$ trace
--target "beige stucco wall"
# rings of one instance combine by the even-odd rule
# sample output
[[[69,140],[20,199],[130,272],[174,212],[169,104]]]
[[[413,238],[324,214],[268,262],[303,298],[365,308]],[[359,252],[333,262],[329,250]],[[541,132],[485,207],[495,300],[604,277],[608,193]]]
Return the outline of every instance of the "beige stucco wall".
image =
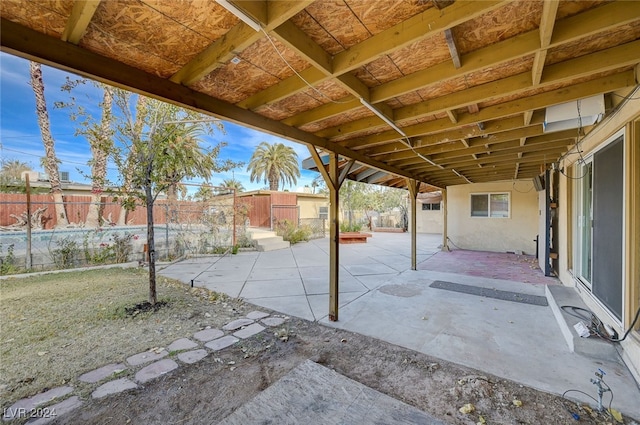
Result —
[[[637,248],[640,237],[640,226],[638,226],[640,211],[640,189],[640,176],[637,171],[640,158],[637,147],[640,142],[640,114],[636,102],[631,101],[619,109],[617,113],[604,121],[581,141],[580,148],[583,157],[587,157],[610,141],[620,130],[625,129],[625,218],[624,226],[626,233],[624,256],[624,301],[625,309],[622,327],[606,310],[585,287],[575,282],[572,272],[573,266],[572,262],[573,252],[572,215],[573,203],[572,188],[573,182],[564,176],[560,176],[559,213],[560,248],[559,253],[559,278],[565,286],[574,286],[587,306],[599,318],[613,327],[621,335],[629,327],[640,301],[640,281],[637,277],[640,273],[640,252]],[[638,382],[640,382],[640,332],[636,331],[630,333],[626,340],[621,343],[623,359]],[[574,154],[566,157],[559,165],[561,169],[567,170],[581,157]],[[636,119],[635,129],[627,123]],[[637,97],[638,91],[630,97]],[[631,147],[636,149],[632,154]]]
[[[444,212],[442,206],[440,210],[431,211],[431,210],[422,211],[422,203],[418,201],[417,203],[416,220],[416,231],[419,233],[435,233],[439,234],[443,232]],[[411,230],[411,220],[409,220],[409,230]]]
[[[480,250],[498,252],[512,252],[521,251],[527,254],[535,254],[535,239],[538,232],[538,194],[533,187],[531,179],[505,182],[468,184],[447,187],[447,217],[448,237],[453,244],[461,249]],[[497,193],[510,193],[510,218],[500,218],[471,217],[470,204],[470,194],[475,193]]]
[[[310,196],[306,196],[298,194],[297,203],[300,208],[300,219],[311,218],[319,218],[319,207],[324,206],[328,206],[328,200],[326,197]]]

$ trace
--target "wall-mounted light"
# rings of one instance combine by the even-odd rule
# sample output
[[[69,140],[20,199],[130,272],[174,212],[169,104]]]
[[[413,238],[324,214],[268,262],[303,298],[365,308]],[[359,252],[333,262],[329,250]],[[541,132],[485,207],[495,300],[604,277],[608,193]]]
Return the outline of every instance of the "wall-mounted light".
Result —
[[[233,14],[246,24],[256,31],[259,32],[261,28],[260,24],[247,15],[246,13],[237,7],[227,0],[214,0],[219,4],[228,11]]]
[[[391,127],[405,138],[407,137],[406,133],[401,129],[390,119],[380,111],[372,105],[362,98],[360,98],[360,102],[372,112],[384,121]]]

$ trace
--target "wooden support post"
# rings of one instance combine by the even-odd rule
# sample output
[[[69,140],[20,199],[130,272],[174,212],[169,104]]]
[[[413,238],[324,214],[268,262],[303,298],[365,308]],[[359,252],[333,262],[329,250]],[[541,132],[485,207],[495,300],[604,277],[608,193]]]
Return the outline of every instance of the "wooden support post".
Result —
[[[447,203],[447,194],[446,189],[442,189],[442,198],[443,208],[442,206],[443,214],[443,234],[442,251],[449,252],[450,250],[448,244],[447,221],[447,214],[448,210]]]
[[[32,228],[31,205],[31,196],[30,179],[28,171],[25,175],[26,206],[27,219],[26,222],[26,243],[25,266],[27,271],[30,271],[32,267]]]
[[[416,216],[417,208],[417,196],[420,183],[413,179],[407,179],[407,186],[409,191],[410,201],[410,213],[411,221],[410,225],[411,233],[411,270],[417,270],[417,242],[416,244],[417,222]]]
[[[322,175],[329,190],[329,220],[330,224],[329,237],[329,297],[329,321],[338,321],[339,291],[339,190],[342,182],[346,177],[346,173],[339,175],[338,170],[338,155],[335,153],[329,153],[329,171],[325,170],[325,165],[314,147],[309,145],[308,148],[318,170]]]

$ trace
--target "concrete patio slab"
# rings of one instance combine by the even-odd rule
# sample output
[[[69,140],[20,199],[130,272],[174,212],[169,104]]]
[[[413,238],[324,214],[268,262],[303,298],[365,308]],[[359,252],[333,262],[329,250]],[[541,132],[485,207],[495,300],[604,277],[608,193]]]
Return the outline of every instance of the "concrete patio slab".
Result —
[[[459,268],[451,255],[444,263],[439,265],[442,236],[418,234],[418,259],[424,259],[416,271],[410,270],[410,234],[376,233],[366,244],[340,245],[339,322],[327,321],[329,305],[328,239],[312,240],[281,251],[255,253],[249,265],[254,275],[278,276],[278,268],[297,269],[296,279],[208,283],[207,287],[216,286],[231,296],[239,296],[252,304],[285,314],[364,334],[436,357],[445,359],[552,393],[561,394],[568,389],[576,389],[595,396],[595,390],[590,380],[599,367],[607,372],[607,382],[616,394],[613,408],[640,416],[640,391],[631,374],[618,358],[604,361],[572,353],[564,339],[550,307],[531,305],[428,287],[435,280],[532,295],[543,296],[546,285],[556,285],[559,281],[545,277],[527,258],[480,255],[479,261],[486,263],[476,271],[468,263]],[[222,267],[223,262],[240,257],[240,255],[215,261],[212,267]],[[184,267],[182,281],[188,283],[189,270]],[[588,397],[572,392],[581,401],[592,402]],[[495,259],[495,269],[489,265]]]
[[[277,296],[284,296],[305,295],[304,287],[300,278],[295,279],[277,280],[265,280],[247,281],[244,287],[240,293],[241,297],[249,299],[263,298]]]
[[[246,299],[247,302],[256,305],[276,311],[282,312],[287,314],[293,316],[307,320],[314,321],[315,318],[309,305],[308,297],[304,295],[297,295],[295,296],[283,296],[263,298],[250,298]],[[327,304],[327,312],[328,310],[328,302]]]
[[[207,270],[203,272],[198,276],[196,280],[201,281],[205,283],[220,281],[244,281],[248,278],[251,273],[251,268],[232,267],[232,268],[215,269],[213,268]]]
[[[370,275],[393,274],[397,274],[399,272],[391,267],[375,262],[371,264],[361,265],[362,264],[353,265],[346,265],[345,268],[351,275],[355,276]]]
[[[215,281],[203,282],[199,280],[194,280],[194,286],[203,287],[207,289],[212,291],[226,294],[232,297],[236,298],[240,296],[240,292],[245,282],[246,281]]]
[[[283,268],[278,268],[254,269],[246,280],[250,281],[281,280],[300,279],[300,274],[297,267],[281,267]]]
[[[270,423],[289,424],[295,423],[324,425],[369,423],[374,424],[406,424],[445,425],[440,421],[409,405],[383,394],[311,361],[307,360],[260,393],[253,399],[246,403],[219,423],[226,425],[239,425],[263,423],[266,417]]]
[[[326,294],[330,291],[329,290],[326,277],[317,277],[313,278],[303,278],[303,284],[307,295]],[[351,275],[347,275],[340,278],[339,293],[347,292],[360,292],[367,291],[367,289],[361,282]]]
[[[314,319],[317,321],[328,316],[329,306],[329,294],[323,294],[319,295],[310,295],[307,297]],[[339,309],[345,306],[366,293],[367,292],[351,292],[347,293],[339,293],[339,300],[338,298]]]

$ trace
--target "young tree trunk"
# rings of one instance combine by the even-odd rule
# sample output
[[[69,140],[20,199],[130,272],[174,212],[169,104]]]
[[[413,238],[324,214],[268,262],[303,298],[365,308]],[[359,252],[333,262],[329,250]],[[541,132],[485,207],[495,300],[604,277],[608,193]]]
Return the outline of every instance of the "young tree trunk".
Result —
[[[149,260],[149,303],[155,305],[157,301],[156,284],[156,271],[155,262],[156,258],[155,251],[154,224],[153,212],[154,202],[151,183],[149,182],[145,187],[147,214],[147,241]]]
[[[55,205],[56,219],[56,227],[63,227],[69,225],[64,205],[58,167],[58,161],[55,153],[54,140],[50,130],[50,125],[44,93],[44,86],[40,64],[35,62],[30,62],[30,76],[32,88],[35,96],[37,117],[40,130],[45,151],[45,156],[44,163],[45,169],[48,174]]]
[[[103,110],[100,129],[97,135],[89,138],[90,146],[93,159],[91,168],[92,178],[92,198],[85,222],[86,227],[99,227],[100,223],[101,199],[106,179],[108,150],[111,144],[110,129],[112,102],[112,95],[111,91],[108,87],[104,87],[103,101],[102,106]]]

